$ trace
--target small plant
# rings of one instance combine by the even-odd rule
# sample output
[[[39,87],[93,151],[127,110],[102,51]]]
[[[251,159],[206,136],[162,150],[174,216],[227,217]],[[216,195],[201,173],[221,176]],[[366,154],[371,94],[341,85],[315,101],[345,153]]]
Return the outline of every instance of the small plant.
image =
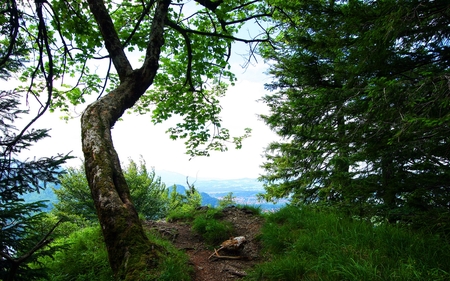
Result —
[[[208,209],[206,213],[202,213],[196,216],[192,224],[192,229],[201,235],[205,240],[209,244],[214,246],[218,245],[225,240],[229,239],[234,234],[234,230],[232,224],[228,222],[217,220],[223,215],[220,210],[216,209]]]
[[[224,208],[231,205],[235,205],[236,204],[235,200],[236,198],[237,197],[233,196],[233,192],[229,192],[228,194],[223,197],[223,198],[219,200],[218,205],[219,203],[219,208]]]
[[[167,221],[182,220],[189,221],[193,219],[197,208],[201,207],[201,201],[202,199],[200,193],[195,189],[194,185],[190,185],[188,181],[187,182],[189,189],[185,191],[185,194],[178,193],[176,185],[172,186],[169,195],[169,210],[165,220],[169,220]]]
[[[179,221],[190,221],[194,220],[195,216],[195,211],[189,210],[191,211],[184,211],[184,210],[180,208],[180,209],[173,210],[169,212],[166,218],[166,219],[168,222]]]
[[[260,206],[250,205],[237,205],[237,209],[238,208],[246,212],[248,212],[254,215],[260,215],[262,214],[262,210]]]

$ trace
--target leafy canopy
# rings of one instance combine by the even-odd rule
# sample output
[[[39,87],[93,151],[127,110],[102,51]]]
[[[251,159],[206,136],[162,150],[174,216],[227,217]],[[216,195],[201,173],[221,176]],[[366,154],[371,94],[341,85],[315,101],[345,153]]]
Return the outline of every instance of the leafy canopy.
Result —
[[[249,136],[251,130],[247,129],[241,136],[232,137],[227,129],[221,126],[221,109],[219,102],[229,85],[233,85],[236,78],[230,70],[231,44],[237,41],[248,43],[250,53],[254,51],[254,43],[262,42],[268,39],[264,32],[245,38],[236,37],[238,30],[247,22],[254,22],[256,28],[273,11],[264,1],[179,1],[171,1],[168,15],[165,21],[165,32],[158,72],[146,94],[139,99],[133,107],[133,111],[140,113],[151,113],[153,123],[159,123],[175,116],[175,125],[167,130],[171,139],[185,139],[188,155],[209,155],[208,150],[227,150],[227,143],[233,143],[240,149],[243,139]],[[19,74],[21,81],[29,83],[32,94],[38,97],[45,88],[51,95],[51,110],[59,109],[70,115],[71,105],[79,105],[100,97],[116,88],[120,83],[118,74],[124,69],[112,69],[114,54],[109,54],[104,47],[111,43],[107,40],[103,42],[101,33],[89,7],[88,1],[72,1],[60,0],[48,2],[37,2],[36,7],[27,2],[11,0],[18,17],[17,40],[23,37],[31,42],[36,42],[30,46],[38,53],[32,54],[40,59],[28,62],[26,69]],[[108,0],[103,2],[118,34],[122,50],[134,66],[139,64],[147,54],[147,49],[152,32],[151,28],[157,2],[128,1],[116,2]],[[31,12],[33,16],[26,17]]]

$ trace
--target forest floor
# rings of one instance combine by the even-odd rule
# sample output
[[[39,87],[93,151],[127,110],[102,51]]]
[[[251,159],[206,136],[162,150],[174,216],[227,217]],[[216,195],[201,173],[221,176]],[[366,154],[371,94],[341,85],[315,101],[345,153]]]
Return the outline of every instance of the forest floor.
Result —
[[[222,220],[228,221],[233,224],[235,231],[235,236],[244,236],[246,240],[243,247],[237,251],[231,251],[223,250],[219,251],[220,258],[214,256],[214,249],[219,249],[220,245],[213,247],[204,242],[201,236],[193,231],[189,222],[175,221],[176,222],[156,221],[150,221],[146,223],[147,227],[155,229],[168,239],[170,239],[177,248],[186,252],[189,257],[189,261],[194,269],[192,281],[214,281],[237,280],[247,275],[247,271],[263,260],[260,254],[261,246],[258,238],[264,219],[260,216],[254,214],[252,210],[244,208],[228,207],[222,210],[223,214]]]

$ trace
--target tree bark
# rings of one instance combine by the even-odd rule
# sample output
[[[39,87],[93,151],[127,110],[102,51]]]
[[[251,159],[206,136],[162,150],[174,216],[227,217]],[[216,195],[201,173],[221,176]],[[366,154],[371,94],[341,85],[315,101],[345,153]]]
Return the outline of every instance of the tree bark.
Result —
[[[158,248],[150,242],[146,236],[130,197],[130,193],[121,168],[119,158],[112,143],[111,128],[127,109],[134,105],[152,83],[157,71],[161,47],[163,43],[164,22],[170,2],[165,0],[157,1],[145,61],[141,69],[133,70],[120,46],[120,41],[102,0],[88,0],[92,12],[98,23],[108,51],[120,77],[120,84],[117,88],[87,107],[81,119],[82,133],[82,143],[85,162],[86,175],[94,202],[104,238],[111,267],[117,280],[140,280],[141,275],[150,275],[157,265],[160,254]]]

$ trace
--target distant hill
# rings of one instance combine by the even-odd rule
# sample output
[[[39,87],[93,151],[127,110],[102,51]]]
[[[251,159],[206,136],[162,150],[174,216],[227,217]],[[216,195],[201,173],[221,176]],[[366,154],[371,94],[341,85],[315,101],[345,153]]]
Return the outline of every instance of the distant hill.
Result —
[[[43,190],[38,191],[40,192],[35,192],[23,194],[21,197],[27,202],[46,201],[47,207],[44,211],[49,211],[53,208],[53,204],[57,202],[58,202],[58,200],[54,192],[53,191],[52,187],[58,189],[59,189],[60,185],[51,184],[47,184],[46,188]]]
[[[250,178],[232,179],[224,180],[196,178],[189,177],[189,184],[194,185],[196,189],[209,194],[226,192],[245,191],[253,191],[264,192],[263,184],[256,179]],[[156,170],[156,175],[161,177],[162,182],[169,186],[176,184],[186,184],[186,176],[179,173],[172,172],[163,170],[161,171]]]
[[[202,198],[201,206],[207,206],[209,205],[213,207],[218,206],[218,199],[210,196],[210,195],[204,192],[199,192]],[[184,194],[186,193],[186,188],[182,185],[178,185],[177,183],[176,188],[177,193]],[[172,187],[169,187],[169,193],[170,191],[171,193],[173,185]]]
[[[198,179],[189,178],[189,184],[193,185],[198,190],[202,197],[202,205],[217,206],[220,199],[228,194],[232,191],[236,204],[242,204],[259,206],[265,210],[277,209],[286,204],[286,199],[276,204],[263,202],[259,202],[257,198],[257,193],[264,193],[263,184],[255,179],[248,178],[224,180]],[[177,186],[177,193],[185,194],[186,176],[181,174],[167,171],[155,171],[157,176],[160,176],[162,180],[169,188],[175,185]],[[51,187],[53,186],[58,189],[58,185],[55,186],[50,184],[47,188],[39,193],[34,193],[26,194],[22,197],[28,202],[31,202],[39,200],[49,200],[47,211],[53,209],[53,203],[57,202],[57,199]]]
[[[214,202],[209,200],[209,198],[213,198],[217,201],[231,192],[235,198],[235,202],[238,204],[259,206],[264,210],[269,210],[278,209],[286,204],[288,200],[281,200],[276,204],[258,201],[257,194],[265,192],[263,184],[256,179],[248,178],[223,180],[205,179],[200,178],[198,179],[189,178],[189,184],[193,185],[200,192],[202,196],[208,198],[201,203],[204,205],[209,205],[203,202]],[[168,186],[186,184],[186,176],[181,174],[167,171],[155,171],[157,176],[160,176],[162,181]],[[214,204],[208,203],[212,206],[217,206]]]

